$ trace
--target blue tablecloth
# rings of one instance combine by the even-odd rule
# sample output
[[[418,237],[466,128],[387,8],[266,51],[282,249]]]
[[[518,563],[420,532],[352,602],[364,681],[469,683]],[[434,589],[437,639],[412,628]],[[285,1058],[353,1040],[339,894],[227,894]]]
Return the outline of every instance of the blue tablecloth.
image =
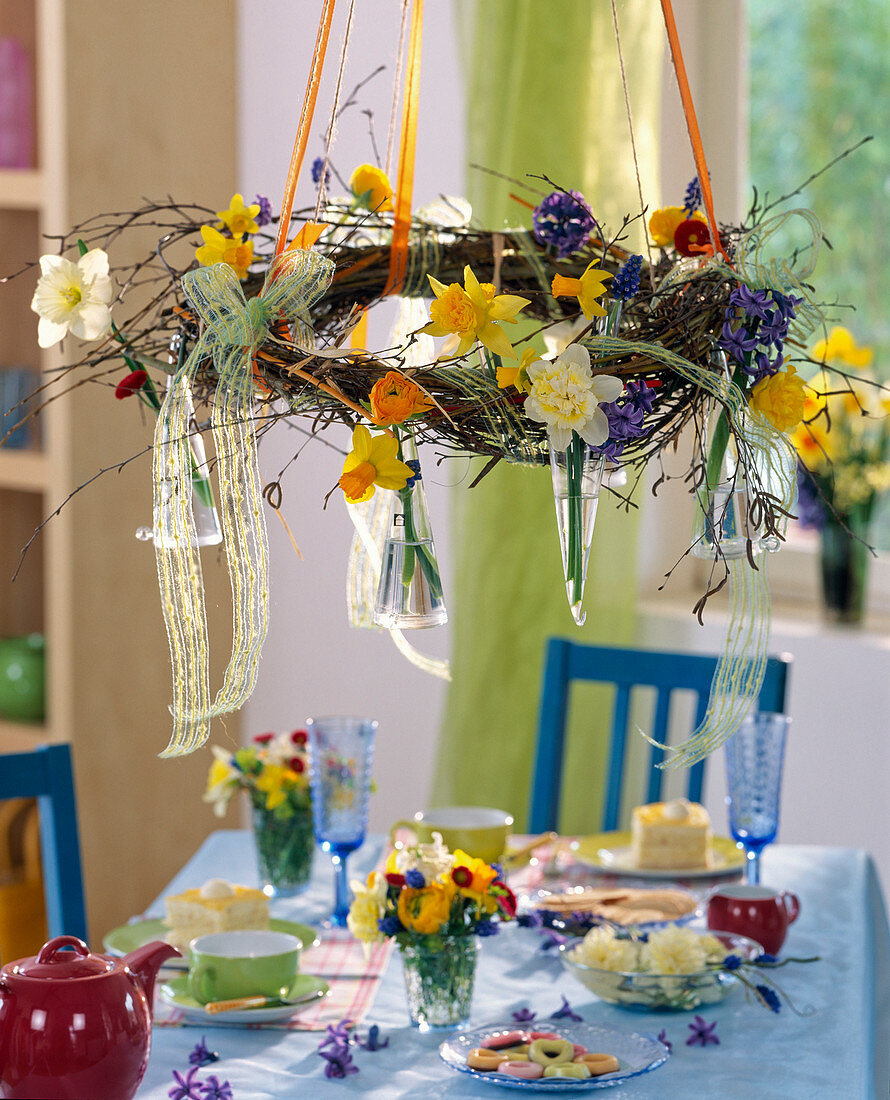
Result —
[[[890,931],[871,857],[857,850],[776,845],[764,854],[764,881],[797,892],[803,905],[799,920],[791,927],[784,951],[792,955],[821,955],[820,963],[784,966],[775,976],[798,1007],[813,1006],[814,1014],[800,1017],[785,1007],[778,1016],[747,1000],[739,987],[723,1003],[705,1008],[706,1019],[716,1020],[720,1046],[685,1046],[691,1013],[644,1014],[622,1010],[600,1002],[563,970],[557,958],[540,951],[537,933],[513,926],[482,944],[470,1027],[510,1021],[511,1013],[525,1006],[536,1012],[542,1027],[565,995],[584,1020],[652,1035],[664,1029],[674,1048],[670,1060],[655,1072],[604,1093],[611,1097],[711,1100],[715,1097],[854,1100],[887,1095],[890,1078]],[[495,1098],[508,1093],[455,1074],[436,1055],[442,1034],[421,1034],[408,1025],[400,961],[396,952],[363,1028],[375,1022],[390,1040],[389,1047],[372,1053],[358,1049],[353,1056],[361,1072],[342,1080],[327,1080],[316,1050],[321,1033],[229,1028],[154,1028],[150,1063],[138,1100],[166,1100],[174,1071],[188,1068],[188,1053],[203,1034],[222,1059],[204,1071],[230,1081],[236,1100],[331,1097],[359,1094],[386,1100],[411,1097]],[[242,831],[222,831],[212,835],[163,893],[177,892],[216,876],[247,884],[258,882],[250,834]],[[333,893],[330,861],[318,854],[309,891],[300,898],[273,902],[273,915],[311,924],[328,914]],[[361,878],[379,862],[382,840],[374,837],[351,858],[351,872]],[[164,912],[160,897],[148,912],[155,916]]]

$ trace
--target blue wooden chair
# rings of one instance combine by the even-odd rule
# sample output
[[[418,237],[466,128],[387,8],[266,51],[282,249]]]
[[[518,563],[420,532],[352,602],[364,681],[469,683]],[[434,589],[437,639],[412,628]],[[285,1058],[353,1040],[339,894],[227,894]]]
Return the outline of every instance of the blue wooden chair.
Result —
[[[594,646],[551,637],[547,646],[528,828],[532,834],[557,829],[570,689],[572,681],[592,681],[616,685],[601,830],[617,830],[621,797],[632,687],[645,686],[655,689],[654,722],[646,732],[656,741],[665,742],[668,736],[671,696],[674,690],[691,691],[695,697],[694,729],[702,722],[707,706],[711,682],[718,660],[716,656]],[[759,710],[784,713],[790,656],[769,657],[759,700]],[[651,746],[645,802],[660,801],[664,770],[657,767],[664,757],[664,750]],[[705,763],[704,759],[689,769],[686,796],[692,801],[701,801]]]
[[[73,935],[85,940],[87,935],[75,797],[69,744],[43,745],[33,751],[0,755],[0,800],[15,798],[37,798],[40,819],[41,857],[48,931],[50,936]]]

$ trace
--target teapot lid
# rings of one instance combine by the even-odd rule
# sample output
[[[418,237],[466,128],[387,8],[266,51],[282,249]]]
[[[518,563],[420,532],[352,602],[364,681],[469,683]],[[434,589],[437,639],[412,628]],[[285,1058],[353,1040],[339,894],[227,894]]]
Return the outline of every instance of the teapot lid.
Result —
[[[7,974],[35,979],[65,980],[91,977],[113,971],[117,963],[100,955],[91,954],[87,944],[73,936],[60,936],[52,939],[43,946],[36,957],[29,957],[10,964],[3,968]]]

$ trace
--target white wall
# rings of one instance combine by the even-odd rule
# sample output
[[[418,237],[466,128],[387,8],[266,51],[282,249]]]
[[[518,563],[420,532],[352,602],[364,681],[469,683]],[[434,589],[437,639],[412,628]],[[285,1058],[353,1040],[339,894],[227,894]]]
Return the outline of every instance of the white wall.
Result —
[[[351,630],[346,623],[346,564],[352,529],[338,489],[324,511],[324,498],[341,473],[343,455],[316,441],[310,443],[285,475],[283,513],[305,558],[298,560],[280,523],[269,514],[272,612],[257,689],[244,714],[245,734],[294,728],[311,714],[362,713],[380,720],[375,775],[379,790],[372,800],[371,827],[382,829],[395,819],[422,807],[428,798],[444,683],[418,670],[399,654],[387,634]],[[321,5],[314,0],[243,0],[239,7],[239,184],[249,202],[257,191],[268,195],[278,212],[308,73]],[[451,3],[426,4],[415,200],[417,206],[443,193],[463,192],[463,108]],[[382,62],[388,68],[359,93],[360,103],[344,114],[331,155],[346,181],[357,163],[374,161],[364,109],[373,110],[378,145],[385,156],[398,25],[398,3],[358,3],[344,86],[344,97]],[[449,579],[447,483],[462,478],[465,466],[460,460],[437,470],[432,453],[421,458],[447,598]],[[315,204],[308,166],[322,153],[347,6],[343,4],[329,44],[326,71],[296,209]],[[264,479],[274,480],[305,438],[281,424],[261,444],[260,463]],[[411,632],[418,649],[439,656],[448,656],[448,627]],[[323,433],[339,449],[348,450],[349,434],[345,429]],[[371,322],[382,344],[389,323]]]

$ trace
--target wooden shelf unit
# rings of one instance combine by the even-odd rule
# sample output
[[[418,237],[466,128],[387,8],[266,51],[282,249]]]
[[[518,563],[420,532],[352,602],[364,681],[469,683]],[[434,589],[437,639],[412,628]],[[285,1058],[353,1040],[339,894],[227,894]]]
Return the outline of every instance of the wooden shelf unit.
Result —
[[[206,750],[181,760],[158,760],[169,736],[170,671],[152,548],[133,536],[151,517],[150,457],[98,478],[53,516],[32,545],[16,583],[9,582],[23,546],[38,525],[96,473],[144,450],[152,433],[136,402],[115,402],[111,387],[69,385],[56,370],[76,357],[80,342],[68,336],[63,347],[39,352],[36,315],[29,309],[37,273],[31,270],[0,287],[0,370],[18,365],[44,371],[40,434],[30,449],[0,448],[0,636],[40,631],[47,645],[47,719],[41,727],[0,720],[0,754],[47,740],[72,743],[91,940],[96,947],[107,930],[140,913],[218,822],[201,799],[211,754]],[[5,0],[0,7],[0,35],[17,35],[30,52],[35,75],[36,165],[27,169],[0,169],[0,277],[58,248],[52,237],[99,213],[136,209],[145,196],[205,197],[211,209],[226,203],[235,189],[235,0],[156,1],[90,0]],[[231,597],[224,563],[213,550],[204,559],[209,628],[221,657],[231,637]],[[119,237],[109,248],[112,267],[131,261],[147,249]],[[237,743],[240,723],[236,714],[213,732],[215,741]],[[211,31],[214,63],[204,64],[193,48]],[[164,25],[177,27],[174,35],[157,34]],[[228,135],[228,140],[206,140],[208,135]]]

